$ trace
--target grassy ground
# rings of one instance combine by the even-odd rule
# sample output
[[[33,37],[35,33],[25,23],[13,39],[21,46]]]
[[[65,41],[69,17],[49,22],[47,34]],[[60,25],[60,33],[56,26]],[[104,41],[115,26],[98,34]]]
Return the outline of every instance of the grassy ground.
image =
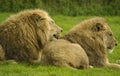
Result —
[[[24,63],[14,64],[15,65],[8,63],[3,63],[5,64],[0,64],[0,76],[114,76],[112,75],[117,76],[119,76],[120,74],[120,70],[118,69],[102,68],[96,68],[84,70],[72,70],[67,68],[61,67],[46,66],[36,65],[29,65]],[[84,16],[74,17],[64,16],[58,15],[60,16],[53,16],[54,21],[55,19],[56,24],[57,24],[62,27],[64,31],[63,30],[63,34],[64,34],[71,28],[76,24],[85,19],[87,19],[92,17],[94,16]],[[110,26],[115,36],[118,41],[119,43],[120,41],[120,30],[119,32],[120,28],[120,17],[104,17],[107,19]],[[115,49],[113,53],[112,54],[108,54],[108,55],[110,62],[114,62],[115,63],[120,57],[120,43]],[[0,23],[5,20],[5,18],[9,16],[11,14],[7,13],[0,13]]]

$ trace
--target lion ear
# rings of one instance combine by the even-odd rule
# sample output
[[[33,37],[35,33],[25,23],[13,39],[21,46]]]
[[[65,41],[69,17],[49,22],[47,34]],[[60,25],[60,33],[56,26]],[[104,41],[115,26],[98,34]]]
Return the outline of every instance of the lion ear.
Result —
[[[93,31],[94,31],[98,32],[104,30],[104,26],[100,23],[96,23],[94,27],[93,25]]]
[[[41,20],[45,20],[46,19],[41,17],[43,16],[38,15],[40,14],[34,13],[31,15],[31,19],[35,22],[37,22]]]
[[[40,19],[41,18],[38,14],[34,13],[31,15],[31,19],[35,21],[36,22],[38,22]]]

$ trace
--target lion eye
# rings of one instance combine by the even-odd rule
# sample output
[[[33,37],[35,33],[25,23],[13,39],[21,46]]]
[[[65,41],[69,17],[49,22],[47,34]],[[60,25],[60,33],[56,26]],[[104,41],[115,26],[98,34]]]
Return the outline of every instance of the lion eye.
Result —
[[[53,23],[54,23],[54,21],[50,21]]]
[[[40,20],[45,20],[45,18],[41,18]]]
[[[110,36],[112,36],[111,32],[109,35]]]

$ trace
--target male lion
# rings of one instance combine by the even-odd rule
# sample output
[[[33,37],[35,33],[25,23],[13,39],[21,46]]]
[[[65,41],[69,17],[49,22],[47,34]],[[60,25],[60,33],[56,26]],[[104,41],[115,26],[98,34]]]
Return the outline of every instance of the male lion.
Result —
[[[57,39],[59,40],[52,41],[46,45],[45,46],[42,52],[41,59],[41,64],[44,65],[50,65],[59,66],[63,66],[73,69],[83,69],[90,68],[89,63],[88,57],[83,48],[77,44],[69,42],[69,41],[62,39]]]
[[[39,53],[46,43],[55,39],[59,37],[62,29],[54,23],[53,19],[51,19],[47,12],[37,9],[33,9],[35,10],[26,10],[14,15],[13,15],[7,19],[4,23],[0,25],[0,44],[5,52],[5,58],[8,59],[12,59],[18,61],[26,61],[32,63],[37,60],[39,59]],[[0,51],[1,53],[2,51],[2,50]],[[3,57],[4,59],[4,56]]]
[[[120,65],[112,63],[109,63],[107,56],[107,52],[113,52],[110,50],[114,50],[113,49],[117,44],[117,42],[114,37],[112,32],[105,19],[100,17],[95,17],[97,18],[92,18],[84,21],[74,27],[66,34],[65,33],[64,39],[68,40],[73,43],[78,43],[85,51],[89,59],[90,65],[97,67],[104,67],[115,68],[119,68],[120,70]]]

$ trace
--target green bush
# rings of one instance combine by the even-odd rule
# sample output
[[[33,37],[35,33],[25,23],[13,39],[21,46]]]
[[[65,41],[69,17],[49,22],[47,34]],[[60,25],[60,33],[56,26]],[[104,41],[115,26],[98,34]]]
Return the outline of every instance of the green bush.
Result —
[[[61,14],[71,16],[86,15],[109,15],[113,16],[116,15],[120,16],[120,0],[0,0],[0,12],[16,12],[20,11],[24,9],[38,8],[45,9],[47,11],[52,15]]]

